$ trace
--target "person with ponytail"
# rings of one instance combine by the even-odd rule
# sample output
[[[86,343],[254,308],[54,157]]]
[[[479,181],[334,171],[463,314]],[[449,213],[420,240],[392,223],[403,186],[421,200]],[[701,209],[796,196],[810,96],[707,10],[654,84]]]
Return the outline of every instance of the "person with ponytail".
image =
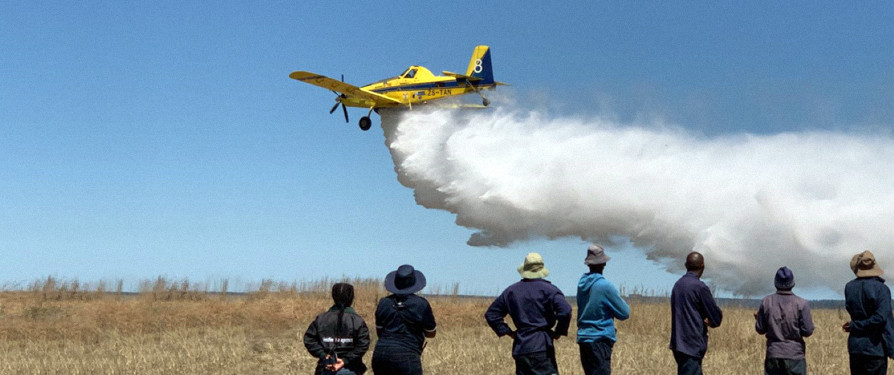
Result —
[[[365,373],[367,368],[362,361],[362,357],[368,350],[370,343],[369,331],[365,322],[351,307],[354,299],[354,289],[351,284],[343,283],[335,283],[332,288],[332,296],[334,304],[329,310],[318,315],[308,328],[304,335],[303,342],[309,353],[319,360],[315,370],[315,375],[361,375]]]

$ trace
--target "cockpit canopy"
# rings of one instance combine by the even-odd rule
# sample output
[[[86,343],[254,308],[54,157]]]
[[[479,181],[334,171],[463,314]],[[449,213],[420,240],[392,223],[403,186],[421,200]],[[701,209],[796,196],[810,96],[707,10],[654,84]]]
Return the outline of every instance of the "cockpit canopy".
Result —
[[[411,66],[398,76],[399,78],[408,79],[429,79],[435,77],[427,68],[419,66]]]
[[[418,68],[410,66],[412,67],[407,68],[404,72],[399,75],[400,78],[414,78]]]

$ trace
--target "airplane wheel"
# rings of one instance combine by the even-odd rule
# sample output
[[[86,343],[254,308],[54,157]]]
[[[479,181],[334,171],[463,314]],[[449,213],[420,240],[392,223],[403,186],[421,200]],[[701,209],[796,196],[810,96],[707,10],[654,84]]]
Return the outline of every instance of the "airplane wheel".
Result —
[[[365,116],[359,120],[359,126],[361,130],[366,131],[370,129],[371,127],[371,120],[369,117]]]
[[[488,106],[490,103],[488,99],[485,98],[484,97],[482,102],[484,106]]]

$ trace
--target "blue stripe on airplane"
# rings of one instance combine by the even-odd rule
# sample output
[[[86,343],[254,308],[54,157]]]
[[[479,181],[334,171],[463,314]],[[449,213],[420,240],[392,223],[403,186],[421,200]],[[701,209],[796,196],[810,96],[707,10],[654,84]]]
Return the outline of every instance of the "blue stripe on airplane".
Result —
[[[418,84],[414,85],[394,86],[370,90],[376,93],[383,93],[395,91],[399,91],[422,90],[436,88],[450,88],[465,87],[465,85],[459,85],[458,82],[447,82],[445,83],[441,83],[439,87],[437,83]],[[474,85],[472,86],[484,87],[493,86],[489,84],[484,85]]]

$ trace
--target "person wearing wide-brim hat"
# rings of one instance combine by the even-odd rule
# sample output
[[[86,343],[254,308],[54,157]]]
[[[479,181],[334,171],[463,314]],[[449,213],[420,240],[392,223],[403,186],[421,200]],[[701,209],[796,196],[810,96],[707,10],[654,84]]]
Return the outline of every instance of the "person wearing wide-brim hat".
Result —
[[[614,319],[623,320],[629,319],[630,313],[630,307],[622,298],[617,288],[602,275],[610,258],[599,244],[589,244],[584,262],[590,271],[581,276],[577,289],[577,302],[578,306],[577,321],[577,341],[579,348],[584,375],[611,375],[611,359],[613,346],[617,339],[617,334],[614,323]]]
[[[845,289],[845,304],[851,320],[843,324],[842,329],[849,333],[848,340],[849,363],[852,374],[885,374],[887,370],[887,357],[894,358],[894,316],[892,316],[891,293],[881,277],[883,271],[879,266],[873,253],[868,250],[853,256],[850,262],[850,269],[856,275],[855,279],[847,283]]]
[[[567,335],[571,317],[571,308],[562,292],[555,286],[543,278],[549,275],[549,270],[545,267],[543,257],[537,253],[529,253],[517,270],[523,279],[509,286],[493,302],[484,315],[487,322],[499,337],[506,336],[513,338],[513,348],[512,353],[516,366],[516,374],[533,375],[558,373],[553,340]],[[513,331],[504,320],[507,313],[511,318],[517,330]]]
[[[755,314],[755,329],[757,333],[766,336],[765,375],[807,375],[807,370],[805,337],[812,335],[814,328],[812,317],[807,301],[792,292],[795,282],[794,274],[788,267],[784,266],[778,269],[774,279],[775,293],[764,297],[758,310]]]
[[[372,360],[373,372],[377,374],[409,375],[422,373],[421,355],[426,343],[426,338],[436,337],[436,323],[431,306],[425,298],[413,294],[422,290],[426,284],[426,279],[423,273],[417,270],[411,265],[402,265],[398,269],[387,274],[384,284],[386,290],[393,293],[379,301],[375,315],[376,329],[378,340],[375,347]]]

